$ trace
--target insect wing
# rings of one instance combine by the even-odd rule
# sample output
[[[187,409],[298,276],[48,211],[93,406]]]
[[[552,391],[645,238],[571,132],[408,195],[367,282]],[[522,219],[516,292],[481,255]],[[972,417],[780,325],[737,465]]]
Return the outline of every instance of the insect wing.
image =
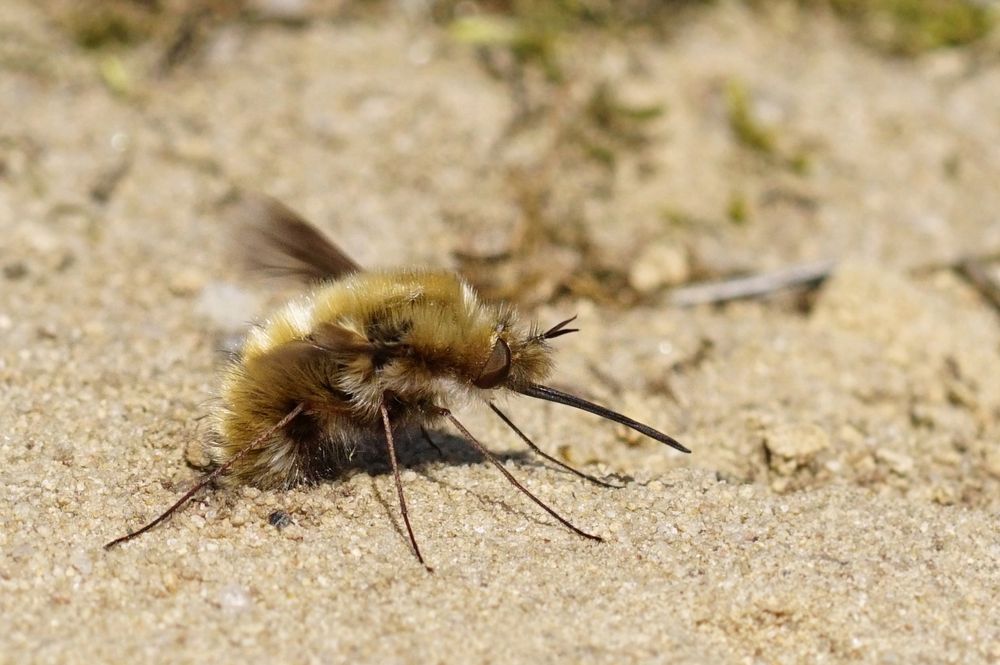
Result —
[[[261,195],[246,195],[240,201],[236,213],[237,222],[247,230],[242,240],[244,259],[249,269],[279,276],[290,276],[306,281],[324,281],[336,279],[361,270],[360,266],[328,239],[325,235],[295,212],[275,199]]]

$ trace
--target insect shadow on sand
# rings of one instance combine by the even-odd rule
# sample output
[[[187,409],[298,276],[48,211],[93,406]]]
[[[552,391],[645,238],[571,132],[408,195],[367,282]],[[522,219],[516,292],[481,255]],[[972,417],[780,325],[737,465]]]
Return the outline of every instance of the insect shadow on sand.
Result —
[[[400,451],[399,460],[403,466],[418,473],[423,479],[448,490],[464,492],[472,497],[481,505],[488,508],[499,508],[508,514],[541,526],[558,528],[558,524],[531,510],[511,503],[511,495],[505,492],[498,478],[497,491],[475,491],[466,486],[451,483],[438,477],[433,471],[444,466],[480,466],[488,464],[488,460],[459,436],[436,429],[422,431],[417,429],[415,433],[407,431],[403,436],[413,444]],[[509,450],[492,454],[502,463],[513,462],[522,467],[551,471],[572,476],[571,472],[552,467],[535,457],[531,451]],[[400,537],[406,537],[404,527],[398,520],[390,498],[382,494],[374,484],[373,493],[382,506]],[[372,477],[392,474],[391,464],[384,458],[380,461],[374,457],[363,468]],[[626,477],[614,476],[619,482],[628,482]]]

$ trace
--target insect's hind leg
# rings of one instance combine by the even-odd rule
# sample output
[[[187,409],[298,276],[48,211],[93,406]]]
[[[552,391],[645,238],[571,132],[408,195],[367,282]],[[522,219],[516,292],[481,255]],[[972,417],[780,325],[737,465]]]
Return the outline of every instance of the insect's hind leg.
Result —
[[[120,544],[128,541],[150,530],[165,520],[182,507],[197,493],[230,468],[236,462],[258,446],[276,431],[286,426],[304,411],[305,403],[300,403],[278,422],[270,427],[262,433],[252,442],[223,464],[207,475],[171,506],[153,520],[137,530],[104,544],[104,549],[108,550]]]

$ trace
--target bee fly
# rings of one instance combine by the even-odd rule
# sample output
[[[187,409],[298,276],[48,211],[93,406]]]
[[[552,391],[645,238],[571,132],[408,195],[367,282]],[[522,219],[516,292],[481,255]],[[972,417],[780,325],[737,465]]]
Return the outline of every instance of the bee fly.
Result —
[[[575,474],[602,485],[612,486],[574,469],[540,450],[492,401],[495,394],[515,393],[574,407],[621,424],[685,453],[691,452],[673,438],[612,410],[541,384],[552,368],[552,340],[575,331],[571,318],[545,330],[521,323],[513,306],[481,302],[473,288],[452,272],[426,269],[364,270],[306,221],[276,200],[250,197],[243,207],[253,238],[246,254],[257,269],[299,277],[318,284],[310,293],[291,301],[250,332],[221,378],[220,405],[213,410],[214,430],[206,449],[216,468],[158,517],[141,528],[104,545],[107,549],[140,535],[165,520],[201,489],[224,474],[234,482],[265,488],[284,488],[335,476],[364,442],[383,439],[395,482],[401,513],[415,557],[427,568],[411,527],[399,472],[393,429],[420,428],[427,437],[427,428],[445,419],[518,489],[567,528],[587,539],[602,540],[576,527],[526,489],[453,415],[446,406],[463,397],[482,401],[537,454]]]

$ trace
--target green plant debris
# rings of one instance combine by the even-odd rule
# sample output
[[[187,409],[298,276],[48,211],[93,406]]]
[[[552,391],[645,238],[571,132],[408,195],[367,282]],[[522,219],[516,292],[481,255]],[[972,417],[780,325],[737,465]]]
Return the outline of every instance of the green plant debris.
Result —
[[[483,15],[466,17],[457,19],[448,26],[450,35],[457,41],[476,46],[515,46],[526,39],[524,31],[517,22],[509,18],[497,15]]]
[[[87,0],[83,3],[76,0],[48,0],[48,9],[54,22],[81,48],[96,51],[122,50],[152,42],[168,50],[175,47],[176,42],[193,32],[192,24],[206,22],[216,26],[226,22],[252,16],[248,0]]]
[[[658,20],[675,18],[678,11],[690,7],[696,7],[714,4],[715,0],[479,0],[437,0],[431,3],[431,13],[439,22],[448,23],[460,17],[480,13],[490,13],[512,17],[522,21],[560,26],[564,31],[585,27],[611,28],[647,26]]]
[[[623,101],[614,86],[604,80],[595,86],[584,104],[573,115],[564,132],[566,141],[580,146],[588,157],[610,168],[616,166],[618,153],[624,149],[638,149],[651,142],[650,123],[663,115],[664,107],[658,104],[636,105]]]
[[[603,81],[594,88],[586,107],[586,113],[593,125],[608,134],[617,136],[630,143],[634,142],[641,143],[647,141],[646,129],[649,122],[663,116],[664,108],[662,104],[632,105],[622,100],[614,87],[608,81]]]
[[[899,55],[912,56],[934,49],[969,45],[990,33],[995,21],[995,14],[986,3],[972,0],[805,0],[805,5],[827,4],[840,16],[857,27],[862,39],[887,52]]]
[[[152,32],[152,15],[143,9],[139,3],[131,3],[110,1],[87,2],[68,10],[61,16],[63,25],[77,44],[85,49],[94,50],[110,47],[132,45],[148,39]]]
[[[563,74],[558,55],[559,46],[564,34],[580,22],[575,2],[555,0],[536,2],[529,0],[512,0],[480,7],[477,3],[460,5],[464,13],[458,14],[456,3],[439,3],[434,14],[448,17],[446,21],[449,32],[455,40],[480,48],[499,48],[508,50],[521,66],[537,65],[550,80],[560,80]],[[469,7],[477,7],[477,12],[469,12]]]
[[[730,80],[726,87],[726,98],[728,121],[734,136],[740,144],[754,151],[770,157],[776,153],[776,142],[774,132],[763,125],[753,113],[749,94],[744,84],[736,80]]]
[[[751,97],[745,85],[740,80],[730,80],[726,86],[725,92],[728,122],[731,132],[740,145],[797,175],[805,176],[813,169],[813,155],[806,149],[780,145],[778,129],[765,125],[753,112]]]
[[[813,158],[811,154],[805,150],[799,150],[787,158],[787,166],[792,173],[803,176],[807,175],[812,171],[813,165]]]
[[[697,7],[710,4],[715,0],[631,0],[620,2],[612,0],[499,0],[478,2],[466,0],[439,0],[431,4],[431,16],[444,25],[455,40],[481,48],[505,48],[511,51],[520,63],[538,65],[550,79],[559,80],[563,74],[558,55],[559,45],[570,35],[586,30],[615,34],[642,28],[664,29],[677,21],[679,11],[687,7]]]
[[[659,213],[660,218],[668,225],[677,229],[697,229],[709,227],[717,223],[717,220],[706,219],[695,215],[689,212],[670,206],[665,206]]]
[[[744,225],[750,220],[750,205],[744,193],[736,191],[732,193],[727,204],[726,215],[730,222],[736,225]]]
[[[109,55],[101,59],[98,70],[102,81],[114,94],[121,96],[128,96],[134,91],[134,80],[121,58],[113,55]]]
[[[508,48],[521,63],[538,63],[550,78],[557,79],[561,74],[556,57],[557,44],[559,36],[558,28],[543,21],[531,20],[492,14],[458,18],[448,26],[448,32],[456,41],[481,48]]]

